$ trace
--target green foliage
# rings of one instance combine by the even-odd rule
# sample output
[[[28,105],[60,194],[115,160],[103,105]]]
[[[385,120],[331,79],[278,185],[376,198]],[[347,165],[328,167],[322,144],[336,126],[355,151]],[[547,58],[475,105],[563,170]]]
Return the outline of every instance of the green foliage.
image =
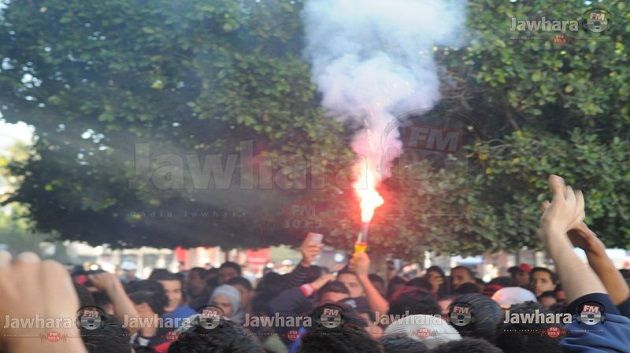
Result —
[[[65,238],[123,246],[221,245],[225,247],[296,243],[310,230],[328,233],[327,242],[350,249],[358,227],[358,209],[346,173],[354,158],[348,147],[352,129],[324,116],[307,64],[302,59],[301,1],[165,0],[143,1],[120,0],[100,1],[35,0],[10,2],[0,18],[0,108],[7,121],[24,121],[36,127],[38,138],[28,163],[12,166],[12,173],[24,180],[10,200],[26,204],[37,231],[58,232]],[[439,48],[437,58],[445,70],[441,107],[449,117],[460,119],[467,127],[465,141],[470,153],[466,175],[424,162],[400,165],[381,189],[388,203],[378,210],[370,232],[374,250],[418,258],[424,250],[465,253],[536,246],[533,232],[545,192],[544,181],[549,172],[559,173],[587,193],[589,221],[610,245],[628,246],[628,128],[630,121],[628,43],[630,36],[628,5],[618,1],[607,9],[614,16],[612,28],[599,35],[587,32],[567,33],[567,44],[553,43],[554,33],[524,33],[511,31],[511,19],[540,18],[567,20],[578,19],[589,7],[578,2],[470,0],[467,24],[471,34],[463,49]],[[243,159],[249,141],[253,141],[252,165],[235,162],[232,188],[210,187],[205,178],[213,157],[226,170],[233,155]],[[272,163],[272,188],[261,187],[265,163]],[[248,168],[253,166],[256,185],[247,184]]]

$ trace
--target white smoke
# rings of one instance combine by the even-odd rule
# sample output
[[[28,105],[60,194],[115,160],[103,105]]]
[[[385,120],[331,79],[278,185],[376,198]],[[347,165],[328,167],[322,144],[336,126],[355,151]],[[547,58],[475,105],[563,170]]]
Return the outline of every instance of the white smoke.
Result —
[[[400,153],[402,147],[395,117],[396,111],[425,111],[431,109],[439,99],[439,80],[433,56],[434,45],[455,47],[460,45],[465,23],[465,1],[423,0],[308,0],[303,11],[306,39],[305,55],[312,65],[313,79],[323,96],[323,105],[333,115],[345,120],[353,120],[363,125],[364,129],[355,136],[352,145],[353,150],[377,168],[377,182],[389,176],[389,165]]]

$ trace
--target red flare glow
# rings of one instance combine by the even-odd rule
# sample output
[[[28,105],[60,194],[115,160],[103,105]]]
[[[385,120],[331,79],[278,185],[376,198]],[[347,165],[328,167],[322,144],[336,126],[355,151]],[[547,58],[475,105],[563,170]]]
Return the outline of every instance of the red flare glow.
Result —
[[[376,173],[373,169],[371,165],[361,165],[358,178],[353,186],[360,201],[361,215],[361,221],[364,223],[370,222],[374,214],[375,209],[383,204],[384,200],[376,190],[376,186],[379,180]]]

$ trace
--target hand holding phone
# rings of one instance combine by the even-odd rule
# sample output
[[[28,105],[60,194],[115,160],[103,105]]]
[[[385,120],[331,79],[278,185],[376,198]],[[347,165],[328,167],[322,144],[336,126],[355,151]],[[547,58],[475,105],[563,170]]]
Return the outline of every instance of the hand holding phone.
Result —
[[[316,258],[320,254],[323,247],[322,243],[323,239],[323,234],[312,233],[308,233],[300,248],[302,255],[302,260],[300,264],[305,267],[309,267],[312,265]]]

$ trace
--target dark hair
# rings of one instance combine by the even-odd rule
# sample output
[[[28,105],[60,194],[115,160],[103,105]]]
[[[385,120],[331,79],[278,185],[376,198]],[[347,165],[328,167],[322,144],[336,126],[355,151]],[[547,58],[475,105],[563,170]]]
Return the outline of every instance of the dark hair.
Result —
[[[461,269],[465,270],[467,272],[471,279],[475,279],[475,275],[472,269],[468,268],[470,267],[462,266],[461,265],[459,266],[452,267],[450,272],[452,277],[452,275],[453,271]]]
[[[555,291],[545,291],[539,295],[537,299],[539,300],[543,298],[556,298]]]
[[[128,331],[122,327],[122,323],[112,316],[105,314],[102,318],[104,324],[100,327],[96,329],[87,329],[83,327],[80,327],[80,331],[81,337],[86,348],[89,353],[129,353],[131,350],[130,337]]]
[[[401,317],[408,315],[424,314],[425,315],[441,315],[441,309],[435,298],[431,294],[424,290],[412,287],[403,287],[394,293],[393,297],[390,303],[388,314],[391,315],[398,315]]]
[[[413,339],[408,336],[397,336],[385,336],[380,339],[379,342],[382,346],[385,353],[425,353],[429,351],[425,344],[420,341]]]
[[[212,329],[206,329],[196,326],[181,334],[169,347],[168,353],[203,353],[207,352],[220,353],[264,353],[263,349],[260,343],[255,336],[239,325],[231,321],[221,318],[218,326]]]
[[[488,285],[495,284],[502,285],[500,286],[506,287],[513,286],[513,283],[511,278],[507,276],[502,276],[494,278],[488,282]]]
[[[463,352],[470,353],[503,353],[499,348],[486,341],[482,339],[470,338],[464,338],[460,340],[450,341],[442,344],[433,349],[430,353],[459,353]]]
[[[183,282],[182,276],[181,275],[170,272],[168,270],[162,269],[154,269],[148,279],[150,280],[161,281],[172,281],[176,280],[182,282]]]
[[[348,294],[349,296],[350,293],[347,287],[342,282],[338,281],[334,280],[336,281],[331,281],[326,284],[322,287],[316,292],[316,301],[318,302],[323,296],[325,294],[329,292],[341,293]]]
[[[417,277],[408,281],[405,285],[406,286],[410,287],[414,287],[423,289],[427,291],[431,291],[431,285],[429,281],[424,277]]]
[[[513,324],[504,322],[499,327],[495,343],[506,353],[560,353],[562,350],[557,339],[553,339],[540,333],[550,327],[554,326],[554,324],[538,323],[523,323]],[[510,314],[532,314],[537,310],[544,314],[551,312],[544,309],[542,305],[536,302],[531,301],[524,303],[513,305],[510,309]]]
[[[554,272],[547,268],[543,267],[535,267],[530,271],[530,275],[533,279],[533,274],[536,272],[544,272],[548,273],[552,281],[552,283],[557,284],[558,280],[558,277],[555,272]]]
[[[191,273],[196,273],[198,274],[200,278],[205,280],[209,275],[209,271],[204,268],[200,267],[194,267],[189,270],[189,277]]]
[[[456,297],[452,302],[451,307],[458,304],[464,304],[469,307],[472,315],[472,322],[464,326],[460,326],[454,325],[455,328],[462,336],[487,339],[490,343],[494,341],[496,334],[497,327],[501,323],[503,314],[499,305],[491,299],[481,294],[466,294]]]
[[[78,284],[77,283],[73,281],[73,284],[79,300],[80,307],[96,305],[95,300],[92,294],[85,286]]]
[[[476,284],[468,282],[467,283],[463,283],[456,288],[453,292],[454,294],[459,295],[468,294],[479,293],[481,292],[477,284]]]
[[[385,280],[380,276],[376,274],[372,273],[373,274],[369,274],[368,277],[371,282],[375,282],[381,284],[382,287],[385,288]]]
[[[253,287],[250,281],[243,277],[239,276],[233,278],[229,280],[226,284],[231,285],[240,285],[251,292],[253,289]]]
[[[252,309],[255,314],[268,314],[267,303],[281,292],[283,288],[284,276],[274,272],[269,272],[263,276],[256,287],[254,296],[252,299]]]
[[[404,279],[399,276],[395,276],[389,280],[387,290],[387,298],[391,298],[394,293],[396,290],[395,286],[405,285],[406,281]]]
[[[153,280],[143,280],[132,282],[126,285],[125,290],[132,301],[137,305],[145,303],[149,305],[156,314],[161,315],[164,313],[164,308],[169,304],[169,300],[162,285],[158,282]]]
[[[301,345],[298,352],[303,353],[381,353],[383,352],[382,348],[379,343],[371,339],[365,329],[354,325],[341,324],[338,328],[328,328],[323,326],[317,325],[303,336]]]
[[[430,267],[426,269],[426,273],[433,272],[437,272],[441,277],[445,277],[445,273],[441,267],[434,265],[435,266],[430,266]]]
[[[227,268],[231,268],[235,270],[240,277],[242,274],[242,269],[240,265],[234,262],[229,261],[225,261],[219,268],[220,269]]]

